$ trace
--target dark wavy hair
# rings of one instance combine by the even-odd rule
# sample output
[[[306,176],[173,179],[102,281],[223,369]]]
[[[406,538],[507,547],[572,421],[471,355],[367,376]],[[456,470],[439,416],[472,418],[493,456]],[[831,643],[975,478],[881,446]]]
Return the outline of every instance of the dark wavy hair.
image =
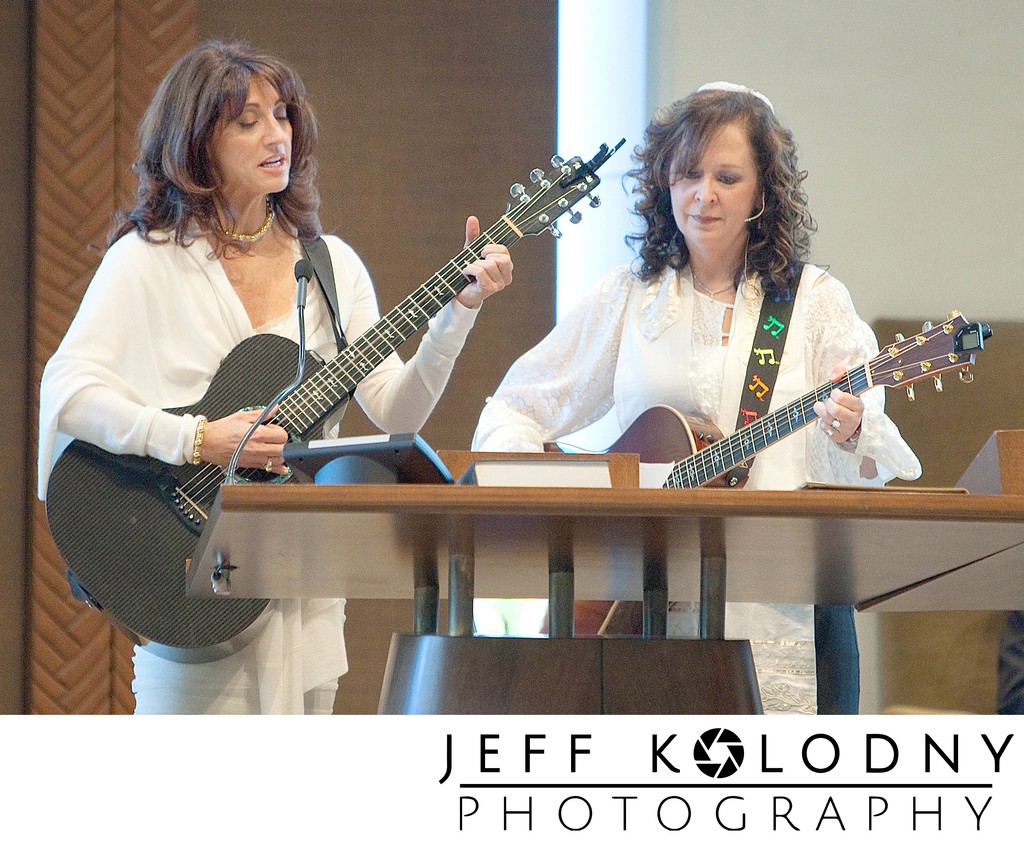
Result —
[[[801,186],[808,173],[799,169],[793,135],[781,125],[764,100],[749,92],[712,89],[697,92],[657,111],[646,130],[644,145],[636,147],[633,157],[636,167],[627,174],[637,182],[633,192],[639,195],[634,211],[641,221],[644,232],[628,236],[626,241],[638,246],[639,276],[646,281],[654,280],[666,267],[681,269],[689,263],[689,251],[674,219],[670,197],[671,171],[686,172],[700,159],[711,140],[722,127],[736,122],[745,128],[753,150],[760,184],[764,192],[764,212],[748,225],[747,267],[756,270],[766,293],[776,294],[795,287],[802,264],[809,252],[810,234],[817,228],[807,209],[807,198]],[[740,266],[738,280],[745,269]]]
[[[317,124],[300,77],[282,62],[243,43],[210,40],[196,46],[178,60],[162,80],[141,121],[137,133],[139,156],[132,166],[140,181],[133,210],[118,212],[108,238],[108,245],[134,229],[150,241],[154,232],[173,233],[174,241],[184,245],[195,232],[216,237],[224,248],[230,243],[220,234],[215,210],[222,186],[210,154],[210,142],[218,125],[237,119],[246,105],[251,81],[257,77],[269,82],[283,99],[292,130],[289,186],[273,197],[276,213],[304,242],[313,240],[323,231],[318,215],[320,199],[315,183],[317,164],[313,152],[317,136]]]

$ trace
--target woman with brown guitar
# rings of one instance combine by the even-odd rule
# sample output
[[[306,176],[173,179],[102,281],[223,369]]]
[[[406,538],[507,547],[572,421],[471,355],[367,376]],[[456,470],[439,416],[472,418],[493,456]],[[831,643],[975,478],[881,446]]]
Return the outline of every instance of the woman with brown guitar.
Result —
[[[615,269],[561,321],[544,340],[515,363],[481,414],[472,449],[486,451],[531,451],[593,423],[612,410],[624,434],[654,406],[699,418],[693,428],[733,431],[829,381],[837,386],[812,408],[818,421],[779,441],[747,463],[746,488],[791,490],[809,481],[846,484],[917,478],[919,462],[884,412],[883,388],[856,396],[841,386],[848,369],[879,352],[874,335],[855,312],[847,288],[825,271],[806,262],[813,227],[791,133],[780,124],[767,97],[731,83],[713,83],[656,112],[635,155],[636,209],[643,231],[631,237],[640,255],[634,265]],[[751,639],[765,712],[856,713],[859,699],[859,661],[851,606],[728,604],[726,636]],[[670,607],[669,634],[693,636],[696,625],[693,605],[675,603]]]
[[[148,457],[154,477],[160,465],[194,465],[219,484],[240,440],[259,416],[261,403],[243,401],[222,412],[168,411],[203,399],[220,364],[244,341],[291,339],[281,361],[290,381],[298,364],[297,274],[310,279],[316,261],[302,262],[306,247],[326,243],[335,294],[331,301],[322,261],[305,303],[306,348],[327,361],[339,354],[343,334],[351,344],[380,318],[371,279],[356,253],[337,236],[321,236],[315,157],[316,124],[300,78],[280,60],[243,45],[209,41],[191,50],[165,75],[139,127],[140,154],[134,166],[140,181],[135,208],[119,216],[109,237],[109,246],[67,334],[46,367],[41,384],[39,490],[45,496],[53,463],[72,439],[120,456]],[[138,644],[134,656],[136,713],[331,713],[339,677],[348,669],[343,638],[343,600],[272,600],[248,633],[215,648]],[[435,294],[421,309],[435,309],[416,355],[403,364],[389,339],[406,325],[380,330],[379,355],[359,362],[354,397],[385,432],[414,432],[422,426],[441,394],[482,301],[511,282],[512,265],[505,245],[487,244],[462,264],[447,298]],[[236,463],[263,479],[288,473],[281,451],[289,436],[281,413],[255,430]],[[232,373],[254,378],[258,386],[269,372],[258,355]],[[172,558],[172,586],[180,590],[184,556]],[[466,225],[467,245],[478,238],[480,224],[471,216]],[[335,430],[336,419],[318,420],[317,429]],[[348,400],[343,382],[332,410]],[[130,557],[132,564],[145,567],[151,557]],[[178,487],[181,506],[189,501]]]

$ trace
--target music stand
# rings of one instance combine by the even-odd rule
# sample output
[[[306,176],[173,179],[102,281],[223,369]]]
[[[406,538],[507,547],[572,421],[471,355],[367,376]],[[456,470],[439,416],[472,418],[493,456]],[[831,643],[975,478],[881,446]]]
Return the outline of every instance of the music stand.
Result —
[[[283,447],[283,458],[299,481],[321,484],[388,484],[392,483],[451,484],[453,479],[448,469],[435,452],[419,435],[412,433],[377,435],[289,443]]]

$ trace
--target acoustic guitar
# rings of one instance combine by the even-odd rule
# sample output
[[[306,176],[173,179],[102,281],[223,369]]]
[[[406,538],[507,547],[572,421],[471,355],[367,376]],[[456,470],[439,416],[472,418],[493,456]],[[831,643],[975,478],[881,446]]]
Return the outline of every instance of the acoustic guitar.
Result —
[[[815,421],[814,404],[825,400],[836,387],[855,396],[877,386],[906,387],[912,399],[914,383],[928,377],[934,378],[936,388],[941,390],[941,373],[958,368],[961,380],[971,381],[976,352],[984,349],[984,342],[993,333],[988,325],[968,322],[959,312],[953,312],[945,322],[910,338],[899,337],[898,341],[883,348],[877,356],[853,369],[836,382],[829,381],[784,406],[756,419],[729,435],[725,435],[710,420],[685,415],[667,406],[655,406],[642,413],[610,448],[610,452],[639,453],[643,463],[674,463],[664,488],[693,488],[718,482],[738,487],[745,483],[745,470],[740,471],[742,479],[733,472],[764,449]]]
[[[106,612],[115,626],[138,638],[178,649],[203,649],[233,640],[263,614],[268,600],[209,600],[185,598],[185,569],[226,472],[217,465],[171,465],[149,457],[115,455],[82,441],[74,441],[60,456],[49,479],[46,503],[47,522],[59,551],[93,604]],[[603,143],[592,160],[552,158],[550,171],[532,170],[532,186],[512,185],[512,201],[499,219],[415,291],[326,364],[308,354],[305,380],[281,402],[273,422],[284,427],[294,442],[318,438],[328,417],[348,401],[359,383],[470,283],[461,268],[478,258],[487,243],[510,245],[525,237],[547,232],[560,236],[554,222],[587,195],[595,208],[600,203],[593,191],[600,181],[596,171],[623,145],[623,139],[612,149]],[[192,406],[168,409],[171,413],[222,417],[244,408],[266,406],[294,377],[298,360],[298,346],[286,338],[264,334],[245,339],[224,358],[203,398]],[[238,471],[242,481],[267,481],[271,475],[256,468]],[[579,213],[574,210],[569,219],[579,221]]]
[[[815,421],[814,403],[825,400],[835,387],[857,396],[875,386],[906,387],[911,400],[915,381],[934,376],[936,389],[941,390],[941,373],[956,368],[962,381],[970,382],[976,352],[984,349],[984,342],[993,333],[988,325],[967,322],[959,312],[952,312],[947,321],[908,339],[898,335],[898,341],[885,347],[876,357],[852,370],[837,382],[827,382],[801,397],[726,436],[708,419],[683,414],[668,406],[654,406],[642,413],[608,450],[612,452],[639,454],[642,462],[673,465],[664,488],[694,488],[707,485],[741,487],[747,480],[747,462],[761,451]],[[586,629],[610,635],[639,635],[643,633],[642,602],[619,601],[591,609],[598,619],[577,607],[576,613]]]

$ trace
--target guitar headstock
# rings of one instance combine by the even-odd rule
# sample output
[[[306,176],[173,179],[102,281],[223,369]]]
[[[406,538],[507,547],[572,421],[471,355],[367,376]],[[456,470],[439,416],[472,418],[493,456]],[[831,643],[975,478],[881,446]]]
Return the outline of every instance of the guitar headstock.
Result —
[[[914,400],[913,382],[932,376],[937,392],[942,390],[941,373],[958,368],[961,381],[970,383],[973,379],[971,368],[975,363],[976,352],[983,350],[985,340],[992,336],[990,325],[969,322],[955,310],[944,323],[936,326],[926,323],[922,332],[910,338],[897,334],[897,341],[883,348],[881,353],[869,363],[872,384],[890,387],[907,387],[909,399]]]
[[[625,142],[624,137],[612,149],[606,144],[602,144],[597,154],[587,163],[578,156],[566,161],[556,155],[551,160],[552,169],[546,172],[538,168],[529,173],[533,186],[528,188],[516,183],[509,189],[514,200],[509,203],[505,218],[519,236],[535,236],[547,231],[557,238],[562,235],[554,223],[584,197],[589,195],[591,207],[598,207],[601,199],[592,193],[600,182],[596,172]],[[582,217],[578,211],[573,211],[569,217],[571,222],[578,223]]]

